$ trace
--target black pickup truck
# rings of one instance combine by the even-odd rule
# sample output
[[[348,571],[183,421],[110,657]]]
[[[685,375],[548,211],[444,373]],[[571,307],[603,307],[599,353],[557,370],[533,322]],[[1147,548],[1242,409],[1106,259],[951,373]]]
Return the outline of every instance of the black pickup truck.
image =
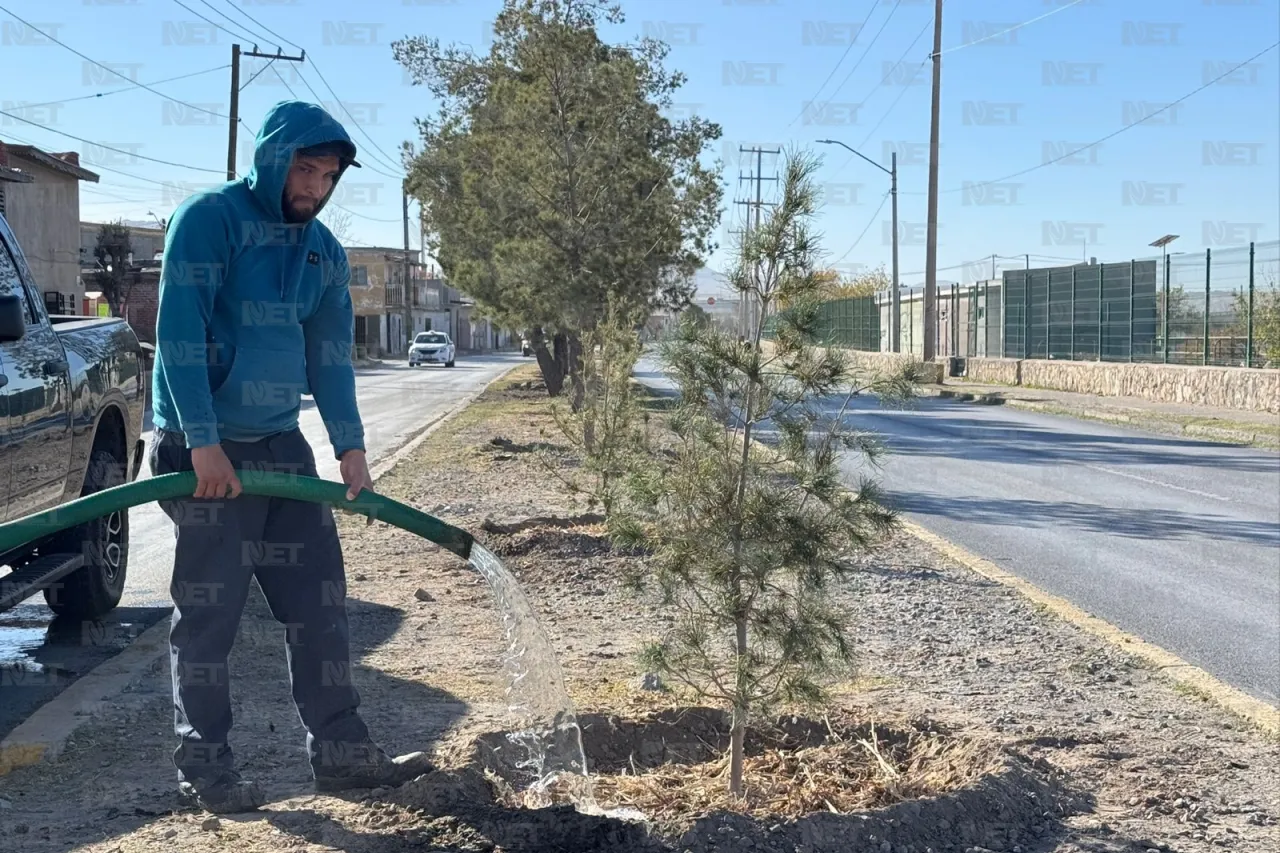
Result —
[[[0,213],[0,520],[9,522],[95,492],[137,479],[144,452],[143,428],[147,402],[147,374],[142,348],[132,328],[122,319],[48,315],[22,251],[4,216]],[[82,619],[99,617],[118,605],[124,588],[129,546],[127,509],[0,554],[0,611],[7,610],[39,592],[56,615]]]

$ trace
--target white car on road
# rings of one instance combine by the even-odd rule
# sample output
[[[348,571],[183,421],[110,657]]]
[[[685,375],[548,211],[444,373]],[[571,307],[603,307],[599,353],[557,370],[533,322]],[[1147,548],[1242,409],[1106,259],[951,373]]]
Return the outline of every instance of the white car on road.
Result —
[[[455,346],[447,334],[439,331],[420,332],[415,338],[410,349],[408,360],[411,367],[415,367],[423,364],[442,364],[446,367],[451,368],[455,366],[456,354]]]

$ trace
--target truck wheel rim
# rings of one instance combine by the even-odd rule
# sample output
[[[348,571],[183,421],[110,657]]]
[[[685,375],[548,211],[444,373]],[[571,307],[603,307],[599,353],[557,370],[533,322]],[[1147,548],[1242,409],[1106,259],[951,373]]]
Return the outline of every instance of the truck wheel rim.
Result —
[[[123,516],[122,511],[116,511],[109,514],[103,525],[101,548],[103,563],[103,572],[108,582],[113,582],[118,575],[121,565],[122,550]]]

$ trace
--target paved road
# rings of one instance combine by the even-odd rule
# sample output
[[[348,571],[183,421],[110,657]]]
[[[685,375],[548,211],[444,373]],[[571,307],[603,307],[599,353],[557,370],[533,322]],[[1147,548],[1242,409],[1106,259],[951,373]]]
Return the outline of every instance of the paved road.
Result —
[[[890,450],[879,479],[905,517],[1125,630],[1156,644],[1264,701],[1280,702],[1280,456],[1273,453],[1155,435],[1131,429],[1001,407],[925,398],[910,411],[888,411],[869,399],[852,408],[850,425],[880,433]],[[643,363],[640,379],[665,383],[652,363]]]
[[[172,566],[174,539],[173,526],[154,503],[130,509],[131,554],[125,594],[120,606],[101,625],[64,625],[51,621],[51,614],[39,595],[0,616],[0,737],[82,674],[124,648],[133,638],[169,613],[168,584]],[[398,363],[358,371],[357,391],[371,466],[397,449],[429,422],[455,408],[465,399],[519,359],[515,355],[461,357],[454,368],[414,368]],[[306,399],[299,422],[314,450],[321,479],[341,480],[323,425],[312,401]],[[151,476],[144,461],[140,479]]]

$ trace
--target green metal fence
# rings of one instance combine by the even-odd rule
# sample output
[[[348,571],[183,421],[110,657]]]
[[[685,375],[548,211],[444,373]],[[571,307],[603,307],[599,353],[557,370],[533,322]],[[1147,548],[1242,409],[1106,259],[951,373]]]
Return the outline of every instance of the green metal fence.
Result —
[[[818,321],[818,342],[824,345],[877,352],[880,348],[880,311],[873,296],[827,301],[820,306]],[[766,320],[763,331],[766,338],[773,338],[776,317],[771,317]]]
[[[1004,270],[1001,278],[970,284],[940,284],[937,291],[935,352],[941,356],[1082,360],[1280,368],[1280,240],[1243,246],[1111,263]],[[834,300],[822,306],[820,338],[828,344],[869,351],[887,351],[890,311],[887,293],[874,297]],[[902,288],[900,345],[903,352],[924,355],[924,312],[923,287]]]
[[[1280,342],[1275,331],[1280,323],[1280,240],[1242,247],[1115,263],[1004,271],[1002,278],[1003,338],[1000,349],[1005,357],[1261,367],[1280,363]],[[973,314],[966,318],[976,333],[981,318]]]
[[[1252,367],[1280,367],[1280,240],[1246,246],[1122,262],[1003,271],[1001,280],[939,287],[937,353],[944,356],[1084,360]]]

